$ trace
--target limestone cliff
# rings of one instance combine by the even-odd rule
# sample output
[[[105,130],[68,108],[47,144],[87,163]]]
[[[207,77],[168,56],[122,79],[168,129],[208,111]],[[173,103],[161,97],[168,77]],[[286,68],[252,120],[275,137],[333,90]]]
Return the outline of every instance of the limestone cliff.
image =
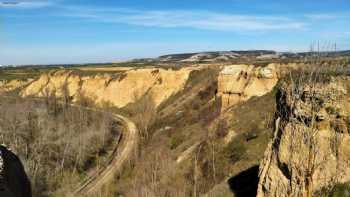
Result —
[[[261,96],[269,92],[273,89],[277,83],[278,79],[276,70],[275,66],[272,64],[265,67],[258,67],[251,65],[236,65],[226,66],[220,73],[218,81],[218,96],[220,96],[222,100],[222,111],[240,102],[245,101],[254,96]]]
[[[46,74],[44,74],[38,79],[22,90],[20,94],[24,97],[29,96],[34,96],[43,97],[51,92],[55,92],[56,96],[61,97],[65,90],[73,100],[78,100],[81,94],[93,100],[97,104],[109,103],[117,107],[123,107],[147,93],[151,94],[157,106],[172,95],[183,89],[188,79],[190,74],[195,68],[190,67],[177,70],[172,70],[151,68],[127,70],[123,72],[111,74],[101,74],[93,76],[81,76],[71,71],[64,70]]]
[[[260,167],[258,193],[259,197],[269,196],[276,197],[291,196],[295,197],[304,196],[312,196],[315,192],[325,188],[330,188],[337,183],[342,183],[350,181],[350,102],[350,95],[349,90],[350,78],[342,77],[339,77],[317,82],[311,80],[298,84],[291,82],[283,84],[280,88],[277,97],[277,116],[274,137],[265,153],[264,158]]]

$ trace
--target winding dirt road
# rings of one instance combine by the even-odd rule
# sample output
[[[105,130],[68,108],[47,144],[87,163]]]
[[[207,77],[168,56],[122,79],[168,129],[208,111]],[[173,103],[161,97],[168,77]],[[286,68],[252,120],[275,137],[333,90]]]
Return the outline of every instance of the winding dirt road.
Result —
[[[132,121],[127,118],[117,114],[112,114],[113,118],[118,122],[122,122],[127,130],[124,135],[124,142],[119,148],[121,151],[117,153],[108,166],[107,166],[94,176],[90,177],[77,189],[74,192],[75,195],[84,195],[94,193],[98,191],[105,184],[113,180],[115,174],[121,171],[123,165],[127,160],[134,152],[138,143],[138,131],[136,125]],[[91,110],[99,111],[101,110],[92,109],[88,108]]]

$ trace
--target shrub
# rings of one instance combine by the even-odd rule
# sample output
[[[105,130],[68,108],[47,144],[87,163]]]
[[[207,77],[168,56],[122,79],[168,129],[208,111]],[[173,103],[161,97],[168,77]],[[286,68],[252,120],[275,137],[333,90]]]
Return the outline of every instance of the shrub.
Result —
[[[225,157],[229,159],[231,163],[234,163],[244,158],[247,151],[247,150],[244,144],[245,142],[243,136],[238,136],[232,140],[224,150]]]
[[[174,149],[175,149],[185,141],[185,136],[181,135],[176,135],[170,139],[169,148],[173,150]]]

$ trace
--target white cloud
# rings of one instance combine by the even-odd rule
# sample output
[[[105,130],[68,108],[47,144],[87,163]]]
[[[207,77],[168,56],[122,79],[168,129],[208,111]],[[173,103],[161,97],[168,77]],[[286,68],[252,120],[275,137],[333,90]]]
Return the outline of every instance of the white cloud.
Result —
[[[151,27],[176,28],[190,28],[225,31],[260,31],[283,30],[293,30],[302,29],[307,25],[304,23],[290,18],[279,16],[262,16],[248,15],[228,14],[197,10],[188,11],[176,10],[147,11],[124,9],[100,8],[92,9],[94,8],[71,7],[65,7],[66,12],[60,13],[65,16],[92,20],[100,22],[125,24]]]
[[[42,1],[28,0],[26,1],[22,0],[16,1],[12,0],[8,1],[1,0],[0,3],[0,8],[5,8],[9,9],[13,8],[22,9],[34,9],[46,7],[51,5],[54,3],[51,1]]]
[[[329,14],[309,14],[305,16],[308,18],[314,20],[319,20],[330,19],[334,19],[338,17],[337,15]]]
[[[333,20],[342,19],[346,19],[350,18],[350,15],[346,13],[319,13],[315,14],[306,14],[305,17],[312,20]]]

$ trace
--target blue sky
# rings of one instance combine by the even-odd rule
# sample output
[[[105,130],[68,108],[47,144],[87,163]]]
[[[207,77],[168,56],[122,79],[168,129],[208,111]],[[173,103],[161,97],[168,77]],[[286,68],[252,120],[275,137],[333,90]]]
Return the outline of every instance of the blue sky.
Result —
[[[321,47],[327,49],[333,43],[337,43],[339,49],[350,49],[350,0],[328,0],[316,1],[296,0],[292,1],[287,0],[176,0],[47,0],[0,0],[0,64],[50,64],[71,63],[106,62],[144,57],[153,57],[170,53],[221,50],[271,49],[281,51],[306,51],[314,41],[320,41]]]

